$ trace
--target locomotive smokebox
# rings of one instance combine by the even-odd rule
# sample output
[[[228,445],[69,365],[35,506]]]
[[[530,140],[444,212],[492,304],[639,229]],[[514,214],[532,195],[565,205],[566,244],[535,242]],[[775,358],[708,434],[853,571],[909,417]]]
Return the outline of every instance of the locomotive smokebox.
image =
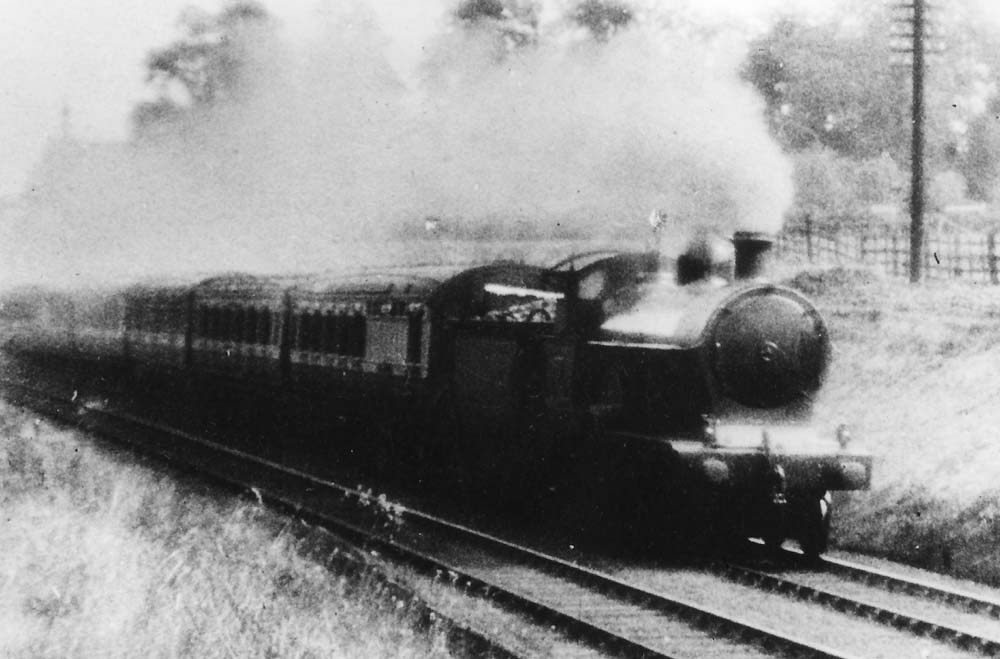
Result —
[[[733,236],[733,242],[735,250],[735,266],[734,275],[737,280],[743,280],[757,278],[763,276],[768,259],[774,243],[774,237],[770,234],[765,232],[745,231],[736,231]]]

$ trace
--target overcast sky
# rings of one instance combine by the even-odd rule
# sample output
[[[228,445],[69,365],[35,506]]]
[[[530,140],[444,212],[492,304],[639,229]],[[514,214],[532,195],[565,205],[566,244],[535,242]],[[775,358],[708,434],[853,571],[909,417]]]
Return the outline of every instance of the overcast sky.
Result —
[[[28,171],[37,160],[48,138],[59,132],[63,107],[69,107],[73,134],[84,140],[123,139],[128,132],[128,113],[143,96],[143,59],[150,49],[167,44],[178,36],[177,21],[184,7],[194,6],[216,11],[222,4],[220,0],[39,0],[4,0],[0,30],[0,173],[0,197],[22,192]],[[370,0],[391,41],[391,56],[397,65],[404,66],[418,55],[421,43],[439,24],[447,0]],[[703,11],[707,21],[722,16],[758,20],[779,6],[799,5],[814,13],[830,7],[834,0],[734,0],[680,0]],[[285,29],[294,40],[308,40],[316,17],[325,1],[337,7],[337,0],[267,0],[263,3],[284,22]],[[978,0],[998,14],[995,0]]]

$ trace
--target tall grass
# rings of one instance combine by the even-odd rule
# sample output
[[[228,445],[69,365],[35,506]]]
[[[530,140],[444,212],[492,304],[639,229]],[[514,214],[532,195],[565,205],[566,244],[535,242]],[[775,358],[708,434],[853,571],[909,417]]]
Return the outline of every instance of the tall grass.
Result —
[[[383,603],[376,594],[350,580],[332,574],[296,534],[282,527],[282,519],[255,504],[210,494],[134,463],[134,458],[120,459],[75,433],[32,418],[28,413],[0,402],[0,657],[448,657],[442,635],[413,632],[405,611]]]

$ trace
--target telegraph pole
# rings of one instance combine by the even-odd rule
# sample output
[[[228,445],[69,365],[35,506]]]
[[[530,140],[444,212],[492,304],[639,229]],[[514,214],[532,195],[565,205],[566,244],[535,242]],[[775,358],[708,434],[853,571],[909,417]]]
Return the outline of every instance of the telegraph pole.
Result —
[[[913,0],[912,27],[912,96],[911,105],[912,117],[910,215],[911,221],[910,244],[910,283],[920,283],[923,255],[924,231],[924,186],[923,163],[924,139],[924,72],[925,0]]]
[[[927,12],[929,8],[928,0],[907,0],[903,3],[893,5],[894,10],[901,10],[906,15],[896,17],[892,38],[906,41],[893,45],[893,50],[910,59],[912,85],[911,122],[912,127],[911,144],[911,178],[909,212],[911,221],[910,236],[910,282],[917,283],[921,280],[923,260],[925,195],[924,190],[924,147],[925,141],[924,118],[924,95],[928,29]]]

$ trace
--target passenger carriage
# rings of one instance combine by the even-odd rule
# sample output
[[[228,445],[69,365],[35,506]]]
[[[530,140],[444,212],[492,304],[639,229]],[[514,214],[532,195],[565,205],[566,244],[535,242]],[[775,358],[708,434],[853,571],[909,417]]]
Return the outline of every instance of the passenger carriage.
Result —
[[[286,289],[289,283],[280,279],[242,274],[235,274],[208,279],[196,285],[190,292],[190,308],[187,322],[189,329],[189,352],[185,357],[193,373],[208,374],[232,379],[276,385],[282,382],[281,350],[287,338]]]

